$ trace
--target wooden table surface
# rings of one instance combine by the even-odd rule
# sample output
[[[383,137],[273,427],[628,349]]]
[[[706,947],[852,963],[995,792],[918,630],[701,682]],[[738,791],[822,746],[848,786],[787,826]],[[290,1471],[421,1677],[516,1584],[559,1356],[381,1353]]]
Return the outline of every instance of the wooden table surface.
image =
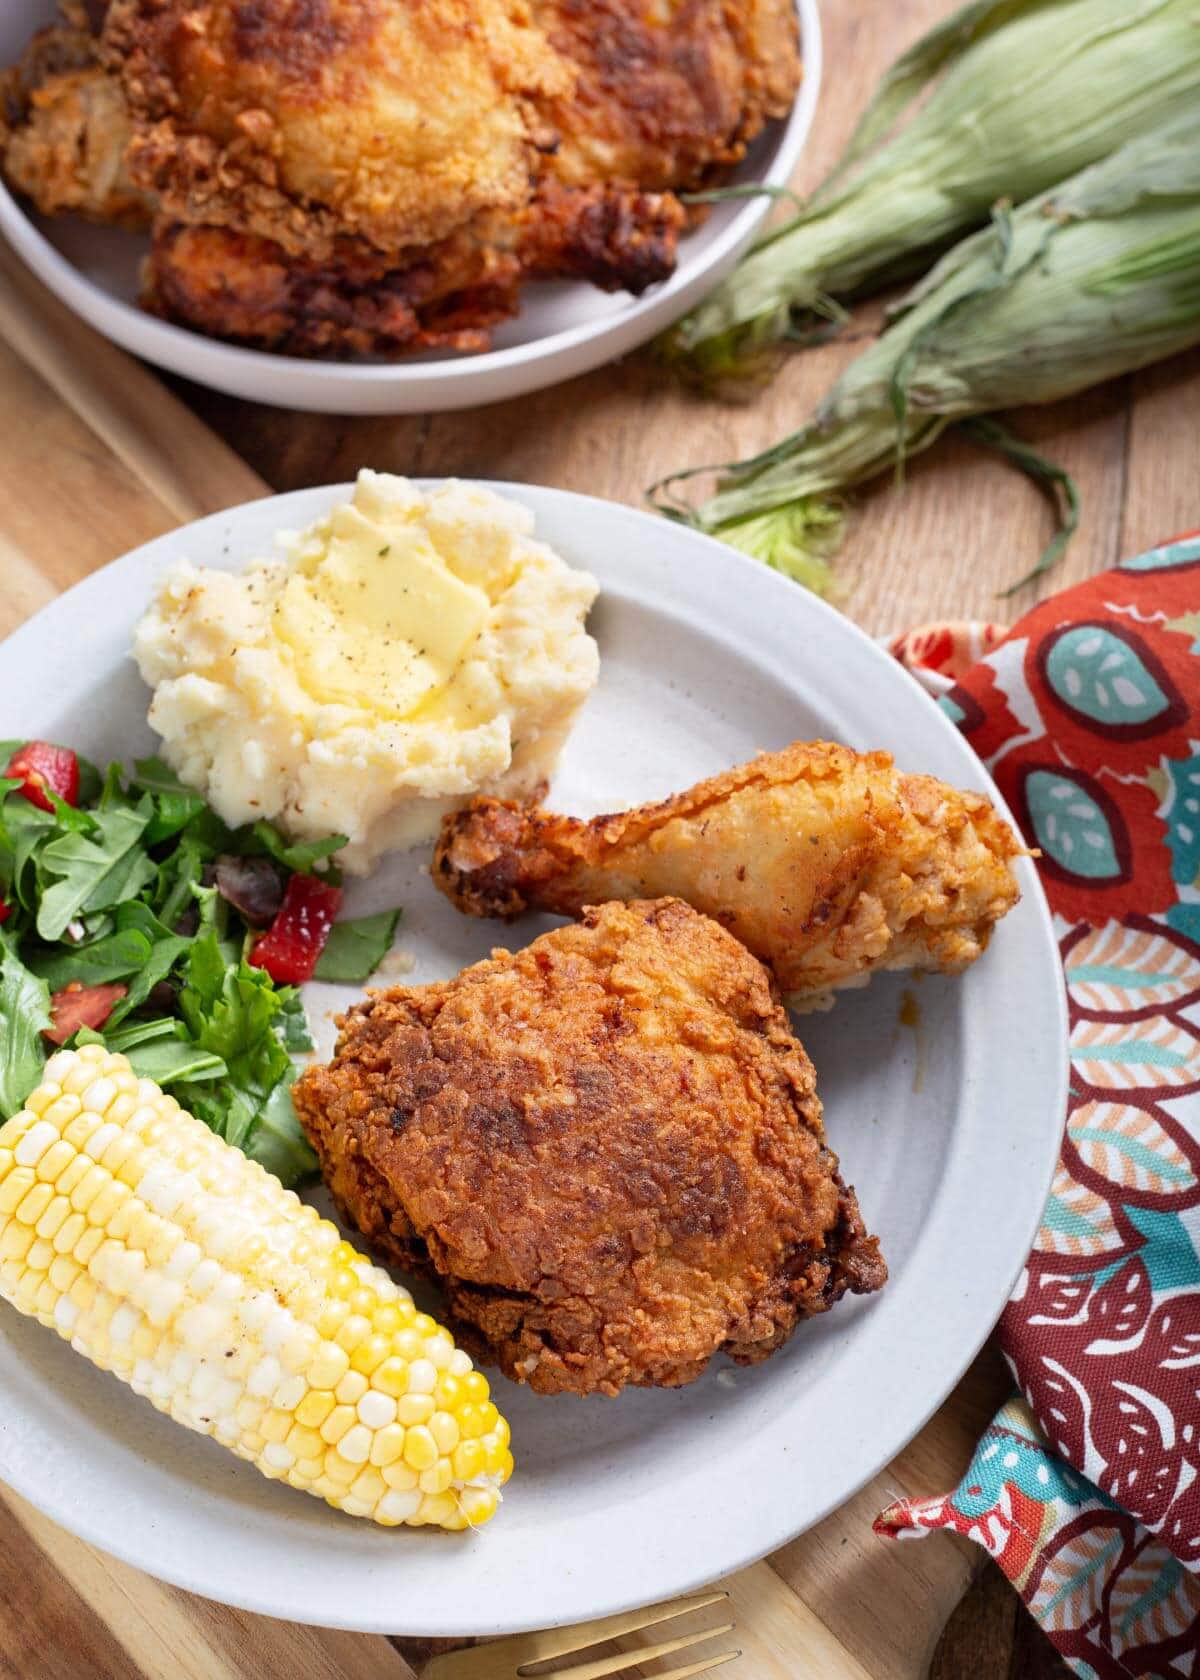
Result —
[[[361,464],[405,473],[478,475],[559,485],[638,504],[647,483],[674,467],[748,453],[795,426],[872,329],[868,311],[839,342],[794,358],[774,386],[746,408],[701,401],[676,390],[638,356],[553,391],[471,413],[362,421],[288,414],[177,385],[173,396],[155,377],[95,348],[62,316],[51,344],[37,340],[24,313],[33,292],[0,257],[0,634],[95,567],[186,517],[262,493],[351,477]],[[722,1671],[733,1680],[964,1680],[1021,1680],[1066,1675],[1005,1584],[969,1545],[947,1535],[900,1547],[873,1538],[869,1519],[894,1494],[934,1492],[953,1484],[1009,1382],[997,1352],[988,1347],[935,1419],[886,1470],[826,1522],[730,1582],[744,1657]],[[420,1672],[427,1646],[280,1624],[208,1604],[110,1561],[6,1492],[7,1525],[0,1551],[0,1674],[19,1680],[221,1680],[405,1680]],[[841,566],[843,609],[874,633],[943,616],[1013,618],[1039,598],[1033,590],[1003,601],[996,592],[1031,565],[1051,529],[1047,507],[1024,479],[951,438],[911,466],[903,493],[886,484],[860,498]],[[1044,592],[1096,572],[1200,519],[1195,439],[1200,433],[1200,354],[1047,410],[1017,415],[1016,429],[1076,475],[1085,508],[1079,536]],[[855,0],[825,0],[826,82],[812,142],[795,183],[803,190],[820,178],[888,60],[950,7],[948,0],[895,0],[886,9]]]

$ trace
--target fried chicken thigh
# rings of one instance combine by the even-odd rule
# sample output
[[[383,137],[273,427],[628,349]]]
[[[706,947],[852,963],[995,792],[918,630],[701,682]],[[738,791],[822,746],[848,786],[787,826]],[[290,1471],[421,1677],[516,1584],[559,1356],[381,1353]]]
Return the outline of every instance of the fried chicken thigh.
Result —
[[[901,774],[885,752],[860,754],[838,745],[815,741],[765,755],[657,804],[585,821],[484,797],[445,818],[432,872],[436,884],[464,913],[509,919],[530,908],[571,916],[602,900],[677,895],[716,919],[773,969],[780,987],[801,1005],[824,1006],[832,988],[862,984],[876,969],[962,970],[984,951],[994,925],[1020,896],[1009,863],[1022,849],[1013,833],[981,795],[958,791],[931,777]]]
[[[535,277],[583,278],[605,289],[639,292],[670,275],[686,213],[676,193],[737,159],[768,118],[785,114],[800,78],[792,0],[613,0],[115,0],[95,13],[90,35],[78,0],[64,0],[67,24],[44,35],[6,81],[0,125],[0,165],[43,211],[77,208],[102,220],[154,216],[154,244],[145,280],[147,307],[213,335],[303,354],[392,354],[439,345],[481,349],[493,323],[517,312],[521,283]]]
[[[754,1364],[779,1347],[801,1318],[827,1310],[845,1293],[877,1290],[887,1272],[825,1140],[813,1071],[764,968],[715,923],[678,901],[604,905],[514,954],[500,951],[445,983],[374,993],[344,1016],[333,1062],[307,1070],[294,1088],[296,1107],[338,1206],[381,1254],[440,1280],[469,1345],[541,1393],[616,1394],[624,1385],[678,1385],[696,1378],[717,1351]]]

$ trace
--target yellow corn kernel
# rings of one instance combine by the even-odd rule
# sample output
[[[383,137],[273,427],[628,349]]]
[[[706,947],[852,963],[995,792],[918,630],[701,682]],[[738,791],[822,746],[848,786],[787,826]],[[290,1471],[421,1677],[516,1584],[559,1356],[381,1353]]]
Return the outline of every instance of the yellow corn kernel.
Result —
[[[63,1195],[54,1195],[37,1223],[37,1232],[40,1237],[50,1240],[55,1238],[59,1230],[71,1212],[69,1201]],[[59,1246],[55,1243],[56,1251]]]
[[[53,1187],[50,1183],[37,1181],[31,1187],[15,1211],[15,1219],[26,1225],[35,1225],[54,1197]]]
[[[35,1168],[16,1166],[8,1173],[0,1187],[0,1216],[11,1215],[37,1180]]]
[[[285,1438],[284,1444],[292,1451],[297,1460],[317,1458],[323,1461],[324,1443],[316,1430],[295,1423]]]
[[[421,1523],[440,1526],[452,1526],[459,1517],[459,1507],[453,1494],[448,1492],[440,1494],[424,1495],[417,1517]]]
[[[410,1491],[418,1489],[419,1474],[402,1461],[396,1461],[382,1468],[381,1472],[388,1487],[399,1491]]]
[[[423,1425],[416,1425],[407,1429],[404,1451],[405,1462],[412,1468],[420,1471],[430,1468],[437,1460],[439,1455],[436,1443],[428,1428]]]
[[[282,1443],[293,1426],[294,1420],[293,1414],[282,1410],[272,1409],[265,1413],[258,1427],[258,1431],[268,1443]]]
[[[360,1372],[349,1370],[338,1383],[334,1391],[337,1403],[354,1407],[367,1391],[368,1387],[367,1379]]]
[[[35,1239],[35,1233],[27,1226],[10,1222],[5,1225],[0,1233],[0,1257],[6,1260],[23,1261]]]
[[[392,1464],[403,1457],[405,1433],[404,1426],[393,1423],[376,1431],[372,1446],[370,1461],[373,1465],[382,1468]]]
[[[481,1404],[488,1400],[490,1391],[487,1377],[481,1372],[472,1370],[460,1378],[463,1397],[469,1402]]]
[[[356,1421],[356,1413],[354,1407],[347,1405],[336,1405],[320,1427],[320,1435],[329,1445],[335,1446]]]
[[[429,1429],[441,1454],[451,1453],[458,1444],[460,1437],[459,1425],[452,1415],[445,1411],[437,1411],[429,1421]]]
[[[351,1486],[350,1492],[353,1496],[366,1502],[369,1506],[373,1506],[383,1497],[387,1490],[387,1485],[377,1469],[369,1467],[360,1471]]]
[[[48,1183],[54,1184],[62,1172],[75,1158],[75,1151],[60,1137],[46,1152],[38,1163],[36,1170],[38,1177]]]
[[[393,1397],[399,1397],[407,1392],[408,1382],[408,1363],[402,1358],[394,1355],[384,1360],[372,1373],[372,1386]]]
[[[468,1403],[458,1407],[457,1418],[462,1436],[467,1439],[475,1439],[486,1433],[487,1426],[480,1406]]]
[[[340,1483],[343,1489],[347,1489],[359,1473],[360,1467],[345,1460],[335,1448],[329,1448],[325,1458],[325,1475],[335,1482]]]
[[[306,1373],[309,1382],[317,1389],[332,1391],[349,1369],[349,1360],[343,1349],[328,1342],[323,1344]]]
[[[462,1482],[470,1482],[483,1471],[485,1463],[485,1453],[479,1442],[475,1440],[460,1441],[453,1453],[452,1463],[455,1476]]]
[[[441,1457],[434,1465],[420,1473],[419,1486],[422,1492],[429,1494],[440,1494],[446,1492],[453,1482],[453,1472],[450,1460]]]
[[[397,1418],[405,1426],[427,1424],[435,1413],[435,1404],[432,1396],[427,1394],[404,1394],[397,1401]]]
[[[380,1366],[389,1355],[391,1342],[390,1337],[379,1334],[371,1334],[361,1341],[351,1355],[351,1365],[354,1370],[369,1376]]]
[[[328,1391],[309,1387],[304,1398],[296,1408],[295,1415],[298,1424],[317,1431],[335,1405],[334,1395]]]

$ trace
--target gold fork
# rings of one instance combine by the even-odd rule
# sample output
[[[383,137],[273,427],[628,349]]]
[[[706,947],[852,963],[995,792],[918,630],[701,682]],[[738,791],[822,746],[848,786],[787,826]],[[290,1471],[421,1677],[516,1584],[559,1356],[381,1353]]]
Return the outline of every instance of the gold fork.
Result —
[[[728,1591],[716,1590],[700,1595],[567,1627],[514,1636],[434,1657],[424,1670],[422,1680],[525,1680],[531,1668],[557,1658],[570,1657],[590,1647],[643,1630],[728,1599]],[[666,1641],[616,1653],[571,1667],[542,1670],[535,1680],[603,1680],[645,1662],[667,1656],[733,1631],[732,1619],[718,1626],[699,1629]],[[660,1673],[655,1680],[685,1680],[710,1671],[741,1655],[740,1650],[728,1650]]]

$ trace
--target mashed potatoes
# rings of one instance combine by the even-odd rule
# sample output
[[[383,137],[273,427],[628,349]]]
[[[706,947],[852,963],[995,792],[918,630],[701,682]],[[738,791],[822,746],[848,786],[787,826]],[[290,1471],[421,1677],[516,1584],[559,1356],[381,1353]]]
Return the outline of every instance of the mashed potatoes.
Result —
[[[453,481],[427,495],[401,478],[362,471],[353,498],[299,536],[280,537],[280,557],[255,561],[240,575],[184,564],[169,573],[135,633],[134,658],[154,694],[149,714],[168,763],[232,825],[269,817],[296,838],[346,833],[350,842],[338,861],[363,874],[383,851],[430,839],[445,808],[479,790],[522,796],[549,774],[598,671],[598,650],[583,625],[598,585],[533,538],[533,516],[524,508],[477,487]]]

